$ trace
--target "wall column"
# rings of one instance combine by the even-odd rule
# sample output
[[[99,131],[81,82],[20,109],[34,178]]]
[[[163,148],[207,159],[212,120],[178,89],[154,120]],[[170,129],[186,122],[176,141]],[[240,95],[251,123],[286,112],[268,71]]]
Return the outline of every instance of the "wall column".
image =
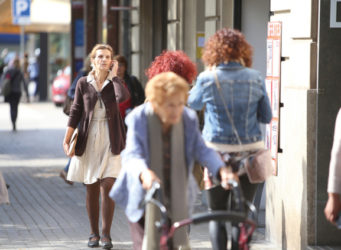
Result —
[[[317,109],[317,146],[316,150],[317,154],[317,160],[315,176],[316,178],[316,215],[315,219],[316,233],[315,231],[316,243],[319,245],[341,245],[341,231],[337,229],[326,220],[323,212],[327,199],[327,184],[329,169],[330,155],[333,139],[334,128],[336,116],[338,111],[341,106],[341,101],[340,97],[341,89],[340,81],[341,77],[341,62],[339,56],[341,52],[340,38],[341,38],[341,27],[331,27],[330,17],[333,12],[336,20],[340,26],[340,20],[337,20],[341,13],[336,2],[334,7],[329,5],[334,1],[319,1],[319,25],[320,23],[318,38],[319,42],[318,51],[318,79],[317,92],[318,96]]]

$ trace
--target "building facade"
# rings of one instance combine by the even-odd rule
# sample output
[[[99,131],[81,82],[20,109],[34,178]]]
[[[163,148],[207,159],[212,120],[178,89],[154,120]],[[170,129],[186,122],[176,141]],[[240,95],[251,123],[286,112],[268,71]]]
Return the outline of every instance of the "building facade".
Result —
[[[339,20],[339,0],[302,0],[298,1],[264,0],[127,0],[119,1],[110,0],[101,2],[127,6],[118,12],[119,27],[116,32],[117,51],[129,58],[131,73],[139,77],[144,85],[147,79],[144,72],[156,56],[166,49],[174,50],[179,49],[183,50],[197,63],[199,72],[204,69],[199,57],[205,40],[217,30],[226,26],[240,29],[254,48],[254,67],[266,77],[267,59],[267,25],[269,21],[278,21],[282,23],[280,58],[280,83],[279,100],[280,104],[278,134],[277,175],[270,178],[266,183],[266,238],[277,245],[279,249],[305,249],[309,246],[341,245],[341,232],[327,222],[324,216],[323,211],[327,198],[326,193],[330,155],[336,115],[341,103],[339,96],[341,89],[339,82],[341,72],[338,56],[341,50],[341,32]],[[98,28],[102,25],[99,17],[97,17]],[[90,4],[92,0],[83,0]],[[101,41],[99,35],[96,42]]]
[[[204,68],[200,60],[200,51],[202,44],[202,36],[206,39],[219,29],[226,26],[240,29],[254,48],[254,68],[266,75],[266,52],[267,22],[272,21],[280,21],[282,25],[281,54],[281,73],[279,130],[277,175],[270,178],[266,184],[266,238],[282,249],[305,249],[309,246],[320,245],[341,245],[341,233],[326,221],[323,212],[327,197],[326,191],[330,153],[336,115],[341,103],[339,96],[341,86],[339,82],[340,76],[338,54],[341,49],[341,28],[332,26],[331,16],[335,15],[334,26],[338,25],[337,19],[338,1],[316,0],[287,1],[273,0],[172,0],[164,1],[152,0],[148,1],[132,0],[131,4],[137,8],[132,14],[131,42],[132,46],[132,72],[145,81],[144,71],[153,59],[164,49],[182,49],[198,64],[199,72]]]

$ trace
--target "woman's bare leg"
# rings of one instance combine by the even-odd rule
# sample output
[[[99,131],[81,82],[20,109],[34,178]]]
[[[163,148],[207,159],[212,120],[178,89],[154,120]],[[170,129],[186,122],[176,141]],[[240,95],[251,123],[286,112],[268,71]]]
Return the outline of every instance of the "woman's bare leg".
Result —
[[[90,222],[91,234],[99,235],[99,203],[100,183],[98,182],[95,183],[86,185],[87,190],[86,199],[86,204],[89,220]],[[96,237],[96,239],[100,239],[98,238]]]
[[[100,181],[101,202],[102,222],[102,235],[110,237],[110,231],[112,223],[114,213],[114,209],[115,205],[113,200],[109,197],[109,193],[114,183],[115,179],[116,178],[105,178]]]

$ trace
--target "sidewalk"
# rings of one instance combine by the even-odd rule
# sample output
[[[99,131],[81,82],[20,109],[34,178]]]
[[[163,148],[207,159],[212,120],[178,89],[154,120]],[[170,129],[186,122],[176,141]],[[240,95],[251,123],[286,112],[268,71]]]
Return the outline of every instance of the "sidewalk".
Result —
[[[18,132],[12,132],[9,114],[9,105],[0,102],[0,169],[9,185],[10,205],[0,205],[0,249],[87,249],[87,238],[89,234],[89,227],[85,204],[85,187],[81,184],[76,183],[72,186],[67,185],[59,176],[59,172],[65,165],[67,161],[62,149],[62,140],[64,135],[67,118],[62,112],[62,108],[57,108],[51,103],[20,104],[17,126]],[[111,233],[114,249],[132,249],[132,244],[126,219],[122,209],[116,208]],[[207,223],[197,226],[193,226],[191,230],[191,243],[192,249],[211,249],[209,240]],[[265,230],[261,228],[255,233],[251,249],[277,249],[264,241],[264,237],[261,232]]]

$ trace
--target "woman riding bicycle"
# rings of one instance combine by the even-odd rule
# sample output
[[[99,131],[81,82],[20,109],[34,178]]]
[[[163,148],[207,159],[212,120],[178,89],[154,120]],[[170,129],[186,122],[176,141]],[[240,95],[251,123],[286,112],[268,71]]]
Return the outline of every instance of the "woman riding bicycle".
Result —
[[[159,249],[159,232],[153,229],[155,220],[159,216],[155,208],[147,206],[146,210],[138,206],[144,198],[146,191],[151,188],[153,181],[161,182],[165,204],[169,212],[170,222],[188,218],[189,208],[193,202],[196,194],[196,184],[192,174],[194,159],[208,167],[213,176],[220,178],[223,185],[227,186],[228,180],[235,178],[231,170],[226,167],[217,153],[205,145],[198,127],[198,123],[195,112],[185,107],[188,95],[189,85],[184,79],[172,72],[167,72],[156,75],[147,83],[145,92],[148,102],[134,109],[126,118],[126,123],[128,128],[126,146],[122,154],[122,170],[110,194],[117,204],[122,205],[129,220],[134,245],[134,249],[151,249]],[[186,227],[175,232],[173,243],[174,248],[181,246],[185,249],[189,245]],[[154,237],[144,238],[144,234]]]
[[[251,153],[264,148],[264,144],[262,140],[262,135],[259,123],[270,123],[272,116],[271,109],[265,87],[264,80],[259,72],[249,68],[252,64],[252,49],[240,32],[229,28],[225,28],[216,32],[206,43],[202,59],[207,69],[199,75],[195,86],[191,89],[188,101],[188,106],[199,111],[205,107],[205,119],[203,131],[203,137],[207,145],[222,154],[227,152],[230,157],[235,158],[239,157],[244,153]],[[210,224],[210,234],[213,249],[226,249],[226,233],[225,224],[212,221]],[[243,174],[240,178],[240,183],[245,199],[252,202],[257,188],[257,184],[251,184],[247,176]],[[232,249],[238,249],[238,227],[234,227],[232,235],[233,235]],[[240,169],[234,169],[235,173]],[[219,83],[221,88],[216,87]],[[231,118],[234,124],[235,125],[231,124]]]

